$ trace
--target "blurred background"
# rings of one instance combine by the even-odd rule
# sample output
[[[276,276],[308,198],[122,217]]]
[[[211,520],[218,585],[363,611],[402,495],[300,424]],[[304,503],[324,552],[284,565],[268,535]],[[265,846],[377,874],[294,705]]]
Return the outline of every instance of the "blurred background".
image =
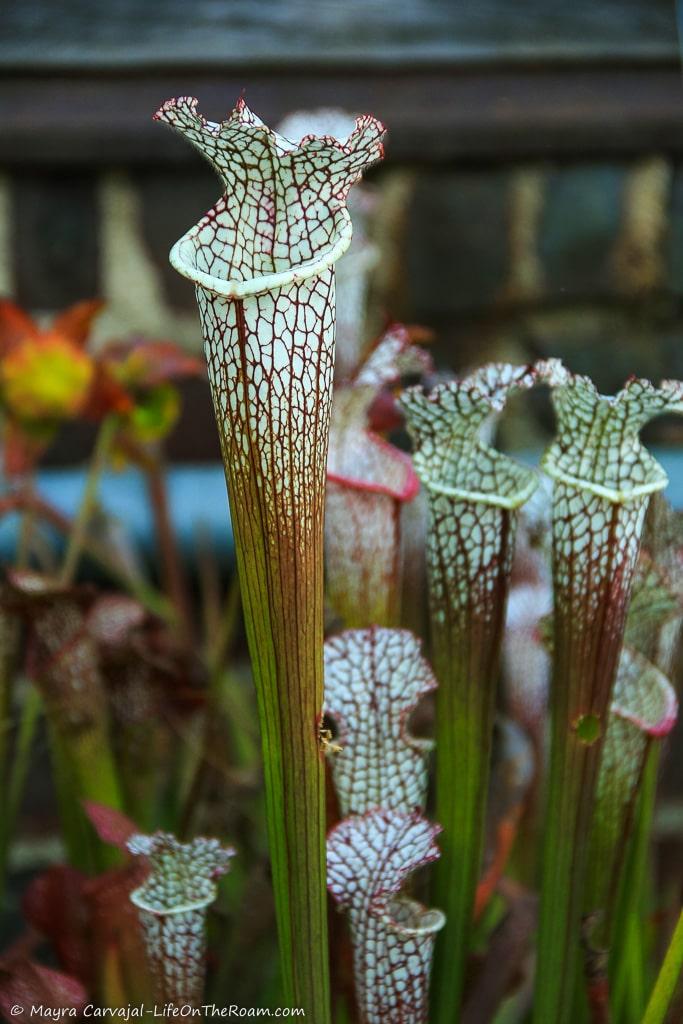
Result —
[[[498,356],[520,360],[559,354],[573,369],[590,373],[603,391],[616,388],[631,372],[655,379],[683,374],[681,295],[683,291],[683,99],[674,0],[583,0],[569,4],[552,0],[411,0],[398,4],[375,0],[195,0],[113,0],[105,5],[81,0],[9,0],[0,11],[0,291],[39,316],[96,295],[108,304],[96,327],[96,341],[134,333],[169,338],[199,351],[200,339],[192,287],[168,266],[167,249],[219,196],[213,173],[183,141],[150,117],[169,96],[196,95],[205,116],[220,120],[243,90],[249,105],[271,125],[293,110],[329,105],[378,115],[389,127],[386,162],[370,176],[376,195],[368,229],[381,253],[371,279],[369,324],[377,328],[392,318],[433,328],[437,360],[455,369]],[[174,460],[201,461],[217,457],[217,441],[204,382],[185,384],[185,412],[169,446]],[[61,434],[49,460],[71,463],[88,450],[77,428]],[[678,442],[681,427],[663,422],[656,436]],[[519,444],[535,443],[533,424],[520,431]]]

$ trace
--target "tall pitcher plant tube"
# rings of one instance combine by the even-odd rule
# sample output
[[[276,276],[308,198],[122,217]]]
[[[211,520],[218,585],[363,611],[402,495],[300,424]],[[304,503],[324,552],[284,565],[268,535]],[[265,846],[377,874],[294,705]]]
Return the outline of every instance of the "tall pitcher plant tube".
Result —
[[[609,711],[624,634],[625,620],[649,495],[667,486],[666,474],[639,442],[639,432],[650,418],[669,411],[683,412],[683,384],[665,381],[659,389],[645,381],[631,379],[616,397],[601,396],[588,378],[569,373],[556,359],[538,365],[539,376],[551,385],[558,422],[557,438],[543,457],[543,469],[554,479],[553,531],[554,633],[551,697],[551,751],[543,857],[535,1014],[537,1024],[570,1021],[587,863],[588,838]]]
[[[413,388],[404,393],[401,400],[415,448],[413,463],[424,485],[430,508],[427,554],[434,670],[439,684],[436,697],[436,817],[444,829],[441,839],[442,856],[436,868],[435,902],[445,910],[446,926],[436,951],[433,997],[435,1020],[450,1024],[459,1016],[465,965],[482,857],[497,677],[518,508],[530,497],[536,485],[535,475],[485,444],[479,433],[486,422],[502,409],[510,391],[532,386],[535,374],[529,368],[493,364],[460,381],[440,385],[428,396]]]
[[[29,674],[40,692],[46,711],[62,813],[71,824],[68,830],[69,854],[72,861],[82,868],[107,867],[118,861],[118,854],[99,842],[91,847],[84,831],[87,823],[79,804],[81,800],[92,800],[121,809],[123,800],[111,738],[111,726],[105,681],[97,642],[93,630],[94,610],[85,592],[66,588],[30,571],[14,571],[8,575],[8,583],[3,598],[9,608],[16,610],[29,621]]]
[[[588,871],[584,900],[586,914],[599,913],[591,934],[591,941],[604,948],[609,947],[620,878],[637,795],[647,755],[653,741],[668,735],[677,720],[677,702],[675,692],[666,676],[635,649],[624,646],[619,661],[601,761],[589,844]]]
[[[246,626],[257,691],[262,732],[268,824],[285,1001],[304,1009],[306,1016],[322,1024],[329,1019],[325,875],[324,772],[318,737],[323,698],[323,516],[335,331],[334,264],[351,242],[351,223],[345,207],[346,195],[364,169],[382,157],[383,126],[371,116],[360,117],[346,140],[307,136],[296,146],[263,125],[241,100],[228,119],[219,125],[198,116],[193,98],[168,101],[155,116],[183,133],[217,171],[226,191],[213,208],[171,249],[171,264],[195,284],[229,493]]]
[[[396,324],[381,340],[351,382],[335,389],[332,409],[325,525],[326,584],[329,601],[346,627],[395,626],[400,622],[403,575],[403,509],[418,495],[419,483],[409,456],[368,428],[368,411],[381,390],[397,382],[403,373],[428,371],[432,365],[427,353],[411,344],[408,329]]]

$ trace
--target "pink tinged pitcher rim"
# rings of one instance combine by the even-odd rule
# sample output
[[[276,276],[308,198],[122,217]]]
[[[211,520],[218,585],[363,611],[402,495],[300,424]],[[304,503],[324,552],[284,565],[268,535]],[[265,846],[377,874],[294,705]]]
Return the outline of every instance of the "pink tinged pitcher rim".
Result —
[[[399,488],[394,488],[387,485],[371,481],[360,476],[347,475],[343,473],[327,470],[327,480],[353,490],[385,496],[401,502],[410,502],[416,497],[420,489],[420,481],[413,467],[412,460],[408,454],[397,448],[372,431],[366,429],[364,432],[369,442],[382,451],[387,458],[402,466],[405,472],[403,485]]]

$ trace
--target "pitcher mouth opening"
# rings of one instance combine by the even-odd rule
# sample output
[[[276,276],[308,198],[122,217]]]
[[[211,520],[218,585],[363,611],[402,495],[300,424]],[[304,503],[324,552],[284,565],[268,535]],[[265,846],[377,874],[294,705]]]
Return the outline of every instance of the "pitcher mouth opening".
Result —
[[[346,251],[351,243],[352,227],[350,216],[344,207],[334,211],[336,240],[323,248],[312,258],[285,270],[256,276],[246,280],[218,278],[201,270],[196,266],[196,255],[198,247],[195,235],[196,227],[192,228],[176,242],[170,250],[169,261],[177,272],[213,294],[233,299],[242,299],[289,286],[319,275],[332,266]]]

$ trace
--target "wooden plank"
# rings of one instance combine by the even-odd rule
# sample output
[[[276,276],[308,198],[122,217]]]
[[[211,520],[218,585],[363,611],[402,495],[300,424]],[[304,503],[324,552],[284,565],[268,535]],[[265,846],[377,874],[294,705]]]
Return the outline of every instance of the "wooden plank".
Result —
[[[639,68],[583,68],[508,70],[463,69],[382,72],[369,70],[357,76],[338,71],[281,75],[253,72],[216,74],[206,73],[9,76],[0,79],[0,162],[7,164],[150,163],[195,162],[196,154],[169,130],[152,122],[151,115],[165,98],[180,95],[198,95],[203,114],[219,120],[244,88],[248,103],[271,125],[288,111],[312,106],[341,106],[352,111],[369,110],[384,119],[390,130],[388,156],[392,160],[424,160],[503,159],[545,156],[631,154],[653,151],[683,153],[683,85],[677,68],[647,66]]]
[[[10,69],[199,67],[219,70],[267,65],[271,67],[309,67],[312,62],[334,63],[366,69],[401,62],[539,61],[677,58],[674,0],[524,0],[467,0],[391,2],[384,0],[200,0],[118,0],[114,3],[94,3],[90,0],[33,0],[23,3],[5,3],[0,10],[0,67]]]

